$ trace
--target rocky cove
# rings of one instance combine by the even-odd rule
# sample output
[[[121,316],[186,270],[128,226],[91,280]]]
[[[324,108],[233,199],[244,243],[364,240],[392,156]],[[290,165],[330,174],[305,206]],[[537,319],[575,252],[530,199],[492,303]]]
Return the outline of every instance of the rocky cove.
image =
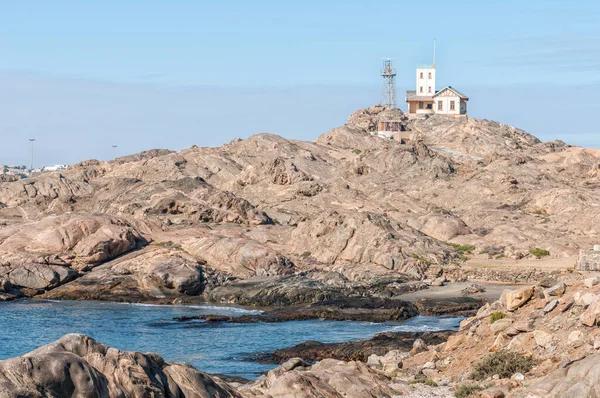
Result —
[[[0,182],[0,293],[3,328],[4,351],[0,363],[0,395],[10,397],[82,396],[115,397],[160,396],[211,397],[333,397],[452,396],[463,388],[497,397],[533,390],[559,396],[568,388],[583,389],[588,381],[579,378],[560,386],[543,384],[541,379],[555,369],[564,373],[594,353],[596,285],[574,268],[577,254],[597,241],[600,216],[598,202],[600,152],[555,141],[544,143],[524,131],[493,121],[435,115],[426,119],[408,119],[399,110],[376,106],[354,112],[345,125],[325,133],[313,142],[296,141],[265,133],[214,148],[194,147],[180,151],[152,150],[106,162],[91,159],[58,172]],[[505,351],[526,357],[520,363],[532,365],[508,374],[491,373],[476,380],[469,377],[486,355]],[[372,134],[382,116],[403,121],[403,136],[384,140]],[[251,382],[207,374],[173,360],[192,363],[204,371],[254,378],[263,371],[269,372]],[[137,329],[126,346],[110,333]],[[20,346],[23,328],[44,336]],[[214,342],[218,357],[193,358]],[[456,317],[467,317],[456,334],[431,332],[458,328]],[[139,309],[160,308],[161,316],[139,315]],[[225,305],[243,306],[243,312],[211,307]],[[506,289],[485,285],[488,294],[477,286],[489,282],[504,285]],[[247,348],[231,349],[232,341],[243,341]],[[33,325],[16,328],[21,316]],[[263,362],[232,360],[235,355]],[[259,345],[271,337],[277,344]],[[556,340],[553,333],[570,332]],[[43,313],[55,313],[55,322]],[[182,345],[164,347],[165,341]]]
[[[416,317],[406,321],[381,323],[363,322],[342,322],[318,320],[291,321],[274,324],[260,322],[242,323],[225,322],[218,324],[196,320],[182,322],[176,318],[191,314],[217,316],[241,317],[259,313],[237,307],[203,305],[185,306],[145,305],[87,301],[64,301],[28,300],[16,302],[0,304],[2,338],[0,342],[0,360],[21,355],[38,347],[54,341],[69,333],[78,333],[90,335],[106,344],[130,351],[155,352],[168,360],[187,362],[207,372],[254,379],[277,365],[268,365],[249,361],[256,356],[310,340],[319,340],[325,343],[339,343],[351,340],[367,340],[378,333],[408,333],[403,346],[413,345],[411,334],[446,329],[457,329],[461,318]]]

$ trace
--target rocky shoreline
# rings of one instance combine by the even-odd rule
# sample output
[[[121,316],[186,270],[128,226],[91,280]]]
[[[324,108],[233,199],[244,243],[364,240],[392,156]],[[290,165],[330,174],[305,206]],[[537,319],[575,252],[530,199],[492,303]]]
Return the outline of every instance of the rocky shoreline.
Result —
[[[469,396],[485,398],[494,397],[592,397],[598,381],[598,363],[600,308],[600,276],[575,274],[558,279],[547,278],[539,284],[505,291],[499,299],[480,308],[475,315],[462,321],[459,332],[382,333],[369,340],[330,344],[309,342],[257,356],[253,359],[281,365],[253,381],[208,375],[188,365],[163,361],[157,354],[127,352],[109,348],[84,335],[70,335],[21,357],[0,361],[0,396],[14,398],[24,396],[85,397],[162,396],[259,398],[308,397],[390,398],[398,396],[417,397],[438,397]],[[43,390],[45,395],[34,395]]]
[[[383,356],[392,351],[410,352],[414,347],[426,347],[430,345],[437,345],[446,341],[456,331],[438,331],[434,332],[389,332],[378,334],[368,340],[344,342],[340,343],[323,343],[315,341],[308,341],[294,346],[276,350],[272,352],[256,354],[244,360],[255,361],[264,363],[281,364],[293,358],[299,358],[308,363],[312,363],[329,358],[348,362],[353,361],[367,362],[370,355]]]
[[[314,364],[293,357],[260,379],[237,388],[185,365],[168,363],[153,354],[127,353],[109,348],[84,336],[69,336],[25,356],[0,362],[0,392],[10,397],[33,396],[43,388],[58,395],[61,389],[80,396],[299,397],[388,397],[424,389],[432,396],[448,396],[491,347],[530,350],[544,365],[510,379],[494,374],[485,377],[502,395],[530,387],[527,380],[547,375],[549,368],[589,370],[595,345],[588,337],[595,335],[597,284],[582,287],[573,270],[576,253],[597,241],[600,208],[596,205],[600,181],[600,151],[570,146],[560,141],[544,143],[524,131],[494,121],[440,116],[410,120],[399,110],[376,106],[354,112],[345,125],[331,130],[309,143],[263,133],[216,148],[193,147],[180,151],[152,150],[109,161],[89,160],[59,171],[23,179],[6,179],[0,182],[0,301],[28,298],[186,304],[197,303],[233,304],[264,310],[263,314],[237,318],[209,316],[193,317],[202,322],[279,322],[302,319],[319,319],[385,322],[405,319],[420,314],[460,314],[472,317],[446,342],[431,335],[406,352],[409,336],[393,335],[397,348],[383,336],[376,341],[333,346],[309,343],[277,354],[282,360],[297,352],[311,361],[329,354],[345,360],[323,359]],[[545,295],[549,286],[531,286],[512,294],[523,300],[515,308],[508,306],[508,293],[500,300],[484,296],[477,286],[451,295],[435,295],[433,289],[466,281],[537,285],[548,277],[564,281],[566,293]],[[401,139],[382,139],[373,135],[381,118],[397,119],[404,129]],[[540,386],[550,397],[571,388],[587,391],[581,376],[571,384]],[[554,340],[551,333],[557,333],[569,344]],[[490,321],[495,312],[503,313],[505,318]],[[175,322],[193,322],[189,316]],[[524,314],[535,320],[530,326]]]

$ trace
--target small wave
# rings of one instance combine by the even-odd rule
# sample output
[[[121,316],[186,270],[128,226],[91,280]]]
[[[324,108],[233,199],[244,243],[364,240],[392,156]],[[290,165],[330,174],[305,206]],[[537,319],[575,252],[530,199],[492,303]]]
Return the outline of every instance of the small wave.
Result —
[[[149,307],[181,308],[190,309],[198,309],[208,311],[217,311],[223,313],[255,314],[260,314],[264,312],[260,310],[251,310],[238,307],[221,306],[211,305],[202,305],[204,304],[197,305],[175,304],[162,304],[140,303],[118,303],[121,304],[125,304],[134,306]]]
[[[249,314],[260,314],[264,312],[260,310],[252,310],[236,307],[221,306],[205,305],[182,305],[179,307],[207,310],[213,310],[225,312],[231,312]]]

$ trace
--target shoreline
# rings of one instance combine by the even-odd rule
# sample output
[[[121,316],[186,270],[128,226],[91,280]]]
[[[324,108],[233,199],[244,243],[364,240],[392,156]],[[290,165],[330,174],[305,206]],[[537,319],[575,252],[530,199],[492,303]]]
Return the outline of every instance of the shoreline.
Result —
[[[466,282],[449,282],[442,286],[432,286],[389,298],[355,296],[340,300],[324,300],[312,303],[302,303],[286,306],[256,306],[211,301],[199,296],[186,296],[173,299],[154,299],[133,301],[88,299],[65,299],[47,298],[43,295],[31,297],[25,297],[6,302],[38,301],[59,302],[68,301],[110,303],[129,305],[193,308],[195,307],[237,309],[242,313],[253,313],[249,316],[263,317],[265,321],[275,322],[267,317],[277,318],[277,322],[293,320],[316,319],[382,322],[399,319],[404,319],[418,315],[467,315],[487,302],[493,301],[499,298],[503,290],[519,288],[522,284],[476,283],[486,291],[466,294],[461,291],[475,283]],[[402,305],[408,306],[407,311],[401,312],[395,311]],[[212,321],[225,321],[214,318]],[[377,315],[378,308],[381,313]],[[205,317],[212,315],[206,313]]]

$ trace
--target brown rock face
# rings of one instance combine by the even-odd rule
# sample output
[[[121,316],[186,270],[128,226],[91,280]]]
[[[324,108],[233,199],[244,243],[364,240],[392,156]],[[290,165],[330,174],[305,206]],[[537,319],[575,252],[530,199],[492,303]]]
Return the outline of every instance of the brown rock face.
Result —
[[[0,230],[0,276],[10,281],[13,286],[37,290],[52,289],[73,279],[78,276],[77,270],[88,269],[131,250],[146,242],[131,225],[120,219],[107,216],[64,216],[47,217],[40,221],[23,223]]]
[[[203,292],[208,282],[203,267],[203,263],[181,250],[160,247],[150,246],[102,265],[71,283],[61,286],[46,293],[44,298],[63,299],[85,299],[131,301],[139,301],[167,299],[182,296],[196,296]]]
[[[399,393],[390,386],[390,379],[382,373],[371,369],[364,363],[356,362],[344,362],[331,359],[327,359],[317,363],[308,370],[301,370],[285,364],[247,386],[243,386],[239,391],[246,397],[287,397],[308,398],[313,397],[332,398],[349,397],[347,398],[391,397]],[[297,360],[295,364],[301,364]]]
[[[506,309],[509,311],[513,311],[520,307],[524,304],[533,296],[534,286],[528,286],[512,291],[508,292],[506,295]]]
[[[186,364],[165,362],[157,354],[147,353],[127,352],[108,347],[84,335],[70,334],[53,343],[16,358],[0,361],[0,395],[7,398],[28,397],[73,397],[106,398],[141,397],[175,397],[180,396],[200,398],[235,398],[241,396],[224,383],[205,374]]]
[[[221,275],[215,283],[251,278],[282,278],[297,273],[290,297],[299,297],[320,274],[320,284],[327,287],[325,296],[382,294],[382,281],[388,281],[390,295],[406,290],[398,285],[413,280],[427,280],[439,284],[469,276],[502,280],[504,273],[484,268],[462,272],[465,259],[480,255],[475,265],[503,266],[507,259],[529,261],[525,272],[516,271],[514,280],[521,282],[546,271],[536,265],[546,260],[564,260],[586,247],[600,234],[597,200],[599,152],[555,142],[544,144],[522,130],[487,120],[434,116],[424,120],[406,120],[401,111],[376,106],[353,113],[346,124],[322,135],[313,142],[290,141],[272,134],[260,134],[215,148],[190,148],[179,152],[152,150],[107,162],[88,160],[65,170],[13,181],[0,181],[0,279],[10,281],[15,288],[30,296],[71,282],[84,275],[91,284],[71,289],[98,297],[124,299],[119,290],[97,282],[108,277],[128,282],[141,297],[201,294],[213,289],[181,289],[166,276],[165,284],[153,282],[163,277],[149,277],[132,263],[122,263],[131,269],[97,268],[149,243],[173,243],[163,248],[177,258],[183,249],[193,260]],[[371,136],[381,118],[397,120],[404,125],[403,142]],[[348,280],[342,291],[322,278],[336,274]],[[547,249],[550,255],[538,261],[531,253],[535,249]],[[283,301],[285,290],[265,287]]]

